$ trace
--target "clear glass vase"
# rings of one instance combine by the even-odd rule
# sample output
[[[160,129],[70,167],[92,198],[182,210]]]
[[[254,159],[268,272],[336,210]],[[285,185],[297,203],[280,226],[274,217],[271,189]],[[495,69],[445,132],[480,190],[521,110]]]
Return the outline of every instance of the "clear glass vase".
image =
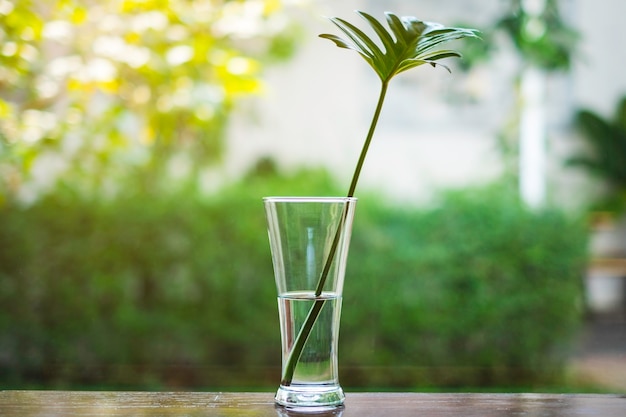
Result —
[[[338,406],[344,402],[344,394],[338,380],[337,353],[344,276],[356,202],[356,198],[338,197],[265,197],[264,202],[268,226],[268,231],[278,297],[282,352],[282,379],[275,398],[276,403],[291,408],[313,408],[318,409]]]

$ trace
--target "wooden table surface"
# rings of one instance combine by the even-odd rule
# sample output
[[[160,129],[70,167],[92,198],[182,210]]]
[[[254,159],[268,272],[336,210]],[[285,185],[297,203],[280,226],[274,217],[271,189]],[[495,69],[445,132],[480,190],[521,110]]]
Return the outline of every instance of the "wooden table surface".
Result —
[[[583,416],[606,417],[626,417],[626,395],[542,394],[431,394],[409,393],[347,393],[345,405],[339,409],[315,414],[305,414],[274,406],[273,393],[167,392],[100,392],[78,391],[0,391],[0,416],[20,417],[51,416],[71,417],[76,416],[176,416],[184,417],[209,416],[234,416],[277,417],[310,415],[317,416],[366,417],[370,416],[393,417],[415,416],[426,417],[452,416],[471,417],[524,417],[579,417]]]

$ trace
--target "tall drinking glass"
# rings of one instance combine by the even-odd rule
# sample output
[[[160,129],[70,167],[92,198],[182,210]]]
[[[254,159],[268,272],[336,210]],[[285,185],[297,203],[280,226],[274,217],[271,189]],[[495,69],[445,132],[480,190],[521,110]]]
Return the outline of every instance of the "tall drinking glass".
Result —
[[[343,404],[344,394],[338,380],[337,353],[344,276],[356,202],[356,198],[338,197],[265,197],[264,202],[278,299],[282,352],[282,380],[275,399],[278,404],[288,407],[333,407]]]

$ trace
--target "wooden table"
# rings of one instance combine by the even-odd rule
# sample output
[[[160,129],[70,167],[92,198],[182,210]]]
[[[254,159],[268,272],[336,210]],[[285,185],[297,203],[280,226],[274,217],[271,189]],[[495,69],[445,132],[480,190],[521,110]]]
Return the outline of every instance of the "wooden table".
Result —
[[[85,416],[178,416],[182,417],[211,416],[227,417],[232,416],[279,417],[312,415],[317,417],[330,416],[353,417],[402,417],[406,416],[435,417],[451,416],[458,417],[580,417],[584,416],[603,417],[626,417],[626,395],[540,394],[431,394],[409,393],[347,393],[345,406],[335,410],[314,414],[305,414],[274,406],[272,393],[169,392],[97,392],[75,391],[0,391],[0,417]]]

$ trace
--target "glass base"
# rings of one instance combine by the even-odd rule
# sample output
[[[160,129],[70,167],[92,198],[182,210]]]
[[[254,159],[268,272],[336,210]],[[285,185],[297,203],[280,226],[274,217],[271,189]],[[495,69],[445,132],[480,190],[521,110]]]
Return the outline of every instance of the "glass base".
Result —
[[[287,408],[300,409],[306,409],[308,411],[320,411],[332,409],[342,405],[344,403],[345,397],[343,390],[339,385],[309,386],[287,386],[281,385],[278,390],[275,397],[276,403]]]

